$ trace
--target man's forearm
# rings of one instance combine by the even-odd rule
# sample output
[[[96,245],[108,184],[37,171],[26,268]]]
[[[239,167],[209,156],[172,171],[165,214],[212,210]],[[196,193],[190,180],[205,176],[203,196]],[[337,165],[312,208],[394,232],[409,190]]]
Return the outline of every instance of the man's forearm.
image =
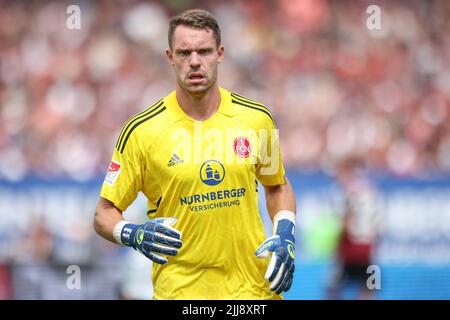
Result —
[[[270,216],[273,222],[273,235],[265,240],[255,251],[256,257],[265,258],[271,253],[270,261],[264,278],[270,283],[270,289],[277,294],[289,290],[292,284],[295,270],[295,222],[296,198],[289,181],[286,179],[285,185],[271,186],[265,186],[266,200],[267,208]]]
[[[286,177],[286,184],[282,185],[275,186],[265,187],[266,201],[267,209],[270,217],[273,221],[274,216],[281,210],[288,210],[296,213],[296,199],[295,194],[290,183]]]
[[[113,203],[105,199],[100,198],[96,211],[94,222],[94,227],[97,233],[107,240],[120,245],[130,247],[135,249],[154,262],[162,265],[168,263],[168,259],[165,255],[174,256],[178,255],[178,251],[182,246],[181,235],[180,231],[172,227],[177,221],[175,217],[158,218],[152,219],[143,224],[133,224],[123,219],[122,215],[122,211],[115,207]]]
[[[111,202],[105,199],[100,198],[96,210],[94,221],[94,227],[97,233],[104,238],[114,243],[117,243],[113,236],[114,227],[116,226],[118,222],[122,221],[123,219],[121,211],[114,206]]]

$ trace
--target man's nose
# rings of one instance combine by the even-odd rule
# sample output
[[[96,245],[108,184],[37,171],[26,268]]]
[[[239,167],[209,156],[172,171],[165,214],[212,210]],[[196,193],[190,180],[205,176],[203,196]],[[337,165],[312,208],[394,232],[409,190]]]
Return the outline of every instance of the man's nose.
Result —
[[[190,59],[190,63],[191,67],[195,68],[199,67],[201,63],[199,55],[198,55],[195,51],[191,53]]]

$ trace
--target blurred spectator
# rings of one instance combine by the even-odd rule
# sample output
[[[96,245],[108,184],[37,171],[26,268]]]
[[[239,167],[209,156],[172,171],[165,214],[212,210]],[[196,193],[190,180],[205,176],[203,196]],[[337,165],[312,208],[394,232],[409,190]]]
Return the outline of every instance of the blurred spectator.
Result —
[[[356,299],[368,299],[372,297],[373,291],[369,289],[367,285],[368,273],[368,267],[372,264],[376,242],[380,232],[380,217],[381,217],[377,203],[376,193],[374,188],[361,172],[361,161],[355,158],[348,158],[343,161],[338,170],[337,179],[343,191],[342,220],[342,229],[337,248],[336,257],[336,269],[333,277],[331,281],[328,294],[330,299],[340,299],[344,297],[343,292],[352,284],[356,284],[357,288]]]
[[[92,258],[87,261],[78,262],[76,254],[67,245],[63,245],[63,249],[68,250],[72,260],[65,260],[57,250],[59,244],[55,235],[48,228],[44,219],[36,219],[28,234],[18,244],[12,266],[7,278],[2,279],[2,271],[0,267],[0,290],[2,281],[6,285],[10,285],[11,298],[22,300],[27,299],[40,300],[52,299],[118,299],[120,295],[120,283],[122,283],[122,269],[115,266],[116,261],[114,255]],[[75,266],[79,272],[79,288],[71,289],[67,284],[69,277],[73,275],[73,271],[67,272],[69,266]]]
[[[51,288],[48,288],[49,283],[43,279],[48,278],[48,273],[54,273],[51,267],[54,262],[52,255],[54,250],[54,243],[53,238],[46,226],[45,221],[36,218],[36,222],[30,228],[28,233],[24,235],[23,240],[17,243],[16,252],[13,267],[12,277],[14,285],[14,299],[43,299],[47,291],[51,291]]]
[[[13,298],[13,293],[12,288],[11,277],[10,272],[11,274],[11,269],[9,264],[0,263],[0,300],[8,300]]]

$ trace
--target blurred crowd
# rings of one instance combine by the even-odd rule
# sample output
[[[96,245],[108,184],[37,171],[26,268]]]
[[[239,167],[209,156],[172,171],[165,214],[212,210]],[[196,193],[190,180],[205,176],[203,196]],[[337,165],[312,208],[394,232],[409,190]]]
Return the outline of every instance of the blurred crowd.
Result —
[[[450,171],[450,21],[450,1],[340,1],[322,0],[224,1],[121,1],[75,2],[81,7],[81,28],[72,30],[66,26],[70,2],[14,1],[0,1],[0,179],[19,180],[31,174],[47,179],[64,176],[83,181],[104,173],[121,127],[130,116],[146,108],[175,87],[173,72],[166,61],[167,34],[169,18],[185,8],[200,7],[212,11],[221,26],[227,61],[220,66],[219,79],[222,86],[264,103],[271,109],[280,131],[284,161],[288,167],[311,171],[320,170],[331,173],[341,160],[349,156],[362,156],[369,168],[402,176],[417,176]],[[366,24],[371,15],[366,10],[370,4],[379,4],[381,29],[371,31]]]

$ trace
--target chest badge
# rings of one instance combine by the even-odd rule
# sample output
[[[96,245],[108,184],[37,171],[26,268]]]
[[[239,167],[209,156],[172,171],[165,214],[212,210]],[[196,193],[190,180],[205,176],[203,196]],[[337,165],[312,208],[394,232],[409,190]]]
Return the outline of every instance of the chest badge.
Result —
[[[241,158],[247,158],[250,156],[252,148],[250,143],[248,139],[245,137],[239,137],[234,140],[233,146],[234,150],[234,151],[237,156]]]

